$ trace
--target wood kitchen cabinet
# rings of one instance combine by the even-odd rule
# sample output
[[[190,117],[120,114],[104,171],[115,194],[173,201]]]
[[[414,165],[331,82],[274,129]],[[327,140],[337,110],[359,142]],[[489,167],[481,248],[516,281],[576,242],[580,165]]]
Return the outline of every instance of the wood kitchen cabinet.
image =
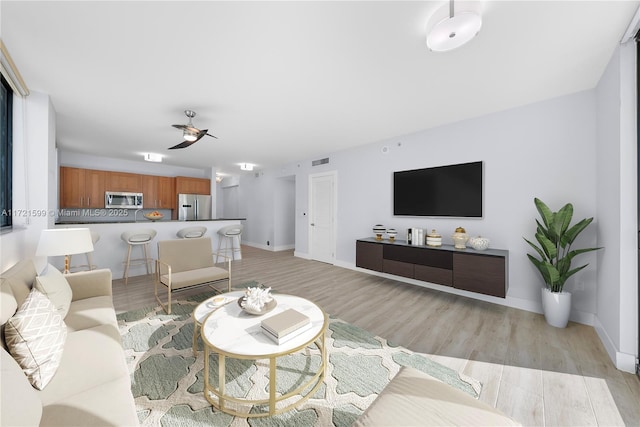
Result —
[[[65,167],[60,167],[60,198],[59,203],[61,208],[105,208],[104,199],[106,171],[79,168]]]
[[[209,179],[186,177],[179,176],[175,178],[175,190],[176,194],[192,194],[211,195],[211,183]]]
[[[142,176],[144,175],[129,173],[108,171],[110,172],[106,172],[105,191],[128,192],[140,193],[143,191],[142,184]]]
[[[155,209],[176,209],[177,202],[175,188],[175,179],[172,177],[146,175],[142,175],[142,182],[143,202],[144,208]]]

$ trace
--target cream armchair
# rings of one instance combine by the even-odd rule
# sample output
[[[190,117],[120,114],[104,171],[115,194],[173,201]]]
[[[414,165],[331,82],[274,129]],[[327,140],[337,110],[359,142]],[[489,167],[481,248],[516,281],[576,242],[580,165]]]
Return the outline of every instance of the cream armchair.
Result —
[[[154,288],[156,299],[167,313],[171,314],[172,293],[198,286],[207,285],[216,290],[211,284],[227,282],[227,291],[231,291],[231,259],[227,259],[225,268],[216,267],[214,263],[211,239],[207,237],[158,241],[158,258],[156,262]],[[167,304],[161,301],[158,291],[160,285],[167,287]]]

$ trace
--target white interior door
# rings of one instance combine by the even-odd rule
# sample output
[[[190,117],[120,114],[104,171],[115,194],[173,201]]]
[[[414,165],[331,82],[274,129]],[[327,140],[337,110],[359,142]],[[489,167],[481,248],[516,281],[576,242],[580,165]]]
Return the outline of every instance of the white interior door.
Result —
[[[336,206],[336,171],[332,172],[310,175],[309,236],[310,257],[315,260],[333,264],[335,260],[335,237],[336,233],[335,228]]]

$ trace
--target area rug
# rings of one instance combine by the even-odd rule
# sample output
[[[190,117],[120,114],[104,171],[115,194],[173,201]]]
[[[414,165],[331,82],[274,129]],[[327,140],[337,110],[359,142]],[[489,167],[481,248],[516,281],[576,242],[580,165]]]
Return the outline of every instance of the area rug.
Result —
[[[479,382],[433,361],[426,356],[395,345],[360,328],[336,318],[331,318],[326,337],[328,364],[324,382],[311,398],[295,409],[273,417],[255,418],[234,417],[214,409],[203,396],[204,376],[204,357],[201,350],[195,358],[192,351],[193,322],[191,314],[199,303],[214,294],[209,292],[172,303],[172,315],[168,315],[159,307],[150,307],[119,314],[118,320],[132,381],[132,389],[141,426],[325,426],[348,427],[367,408],[402,366],[412,366],[477,398],[482,387]],[[265,394],[268,387],[268,362],[227,359],[227,391],[236,396],[254,397]],[[304,352],[279,358],[277,365],[278,393],[285,393],[296,388],[318,365],[320,358],[317,350],[309,349]],[[211,376],[217,376],[217,356],[211,354],[210,365]]]

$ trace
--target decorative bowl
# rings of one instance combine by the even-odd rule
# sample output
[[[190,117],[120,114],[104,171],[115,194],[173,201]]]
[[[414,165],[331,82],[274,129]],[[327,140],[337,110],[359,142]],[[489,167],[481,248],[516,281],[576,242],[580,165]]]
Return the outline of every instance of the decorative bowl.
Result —
[[[161,213],[156,211],[149,213],[143,215],[145,218],[151,221],[155,221],[160,220],[165,216]]]
[[[273,310],[277,305],[277,301],[273,298],[263,306],[262,310],[255,310],[245,307],[246,297],[245,295],[238,299],[238,305],[246,312],[253,315],[262,315],[267,313]]]
[[[485,237],[477,236],[478,237],[473,237],[468,240],[468,244],[474,249],[477,250],[484,250],[488,248],[489,246],[490,241],[489,239]]]

